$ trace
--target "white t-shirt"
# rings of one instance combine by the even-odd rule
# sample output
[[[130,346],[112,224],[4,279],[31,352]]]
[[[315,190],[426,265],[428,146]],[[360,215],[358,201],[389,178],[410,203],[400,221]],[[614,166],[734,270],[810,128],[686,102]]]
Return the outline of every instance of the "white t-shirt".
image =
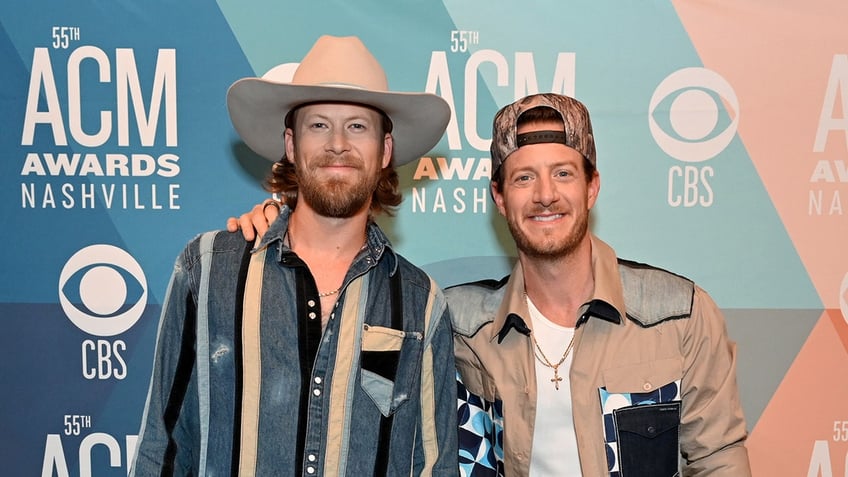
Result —
[[[573,421],[569,375],[574,349],[558,368],[558,374],[561,379],[558,391],[553,380],[555,370],[541,363],[539,358],[534,358],[537,384],[537,405],[530,464],[530,477],[581,477],[576,437]],[[540,348],[551,363],[556,364],[561,358],[573,336],[575,329],[556,325],[543,316],[528,297],[527,301],[532,322],[533,334]]]

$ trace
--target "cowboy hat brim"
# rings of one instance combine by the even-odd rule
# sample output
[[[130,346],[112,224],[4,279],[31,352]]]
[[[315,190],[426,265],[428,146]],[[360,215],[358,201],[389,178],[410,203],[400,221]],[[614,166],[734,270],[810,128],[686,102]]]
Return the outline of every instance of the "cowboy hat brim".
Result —
[[[351,86],[325,85],[303,85],[270,81],[259,78],[245,78],[234,83],[229,89],[227,95],[227,105],[233,126],[246,144],[259,155],[276,163],[285,155],[284,131],[286,115],[293,109],[306,103],[325,102],[343,102],[360,104],[381,109],[393,122],[394,165],[400,166],[417,159],[432,149],[441,138],[450,119],[451,111],[447,103],[439,96],[427,93],[372,91]]]

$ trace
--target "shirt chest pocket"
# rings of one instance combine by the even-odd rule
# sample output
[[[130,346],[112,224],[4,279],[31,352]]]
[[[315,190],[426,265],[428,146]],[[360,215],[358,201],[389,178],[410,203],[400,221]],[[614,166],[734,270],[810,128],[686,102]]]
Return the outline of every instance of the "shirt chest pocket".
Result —
[[[603,377],[604,387],[608,393],[620,394],[624,393],[646,395],[646,397],[655,396],[655,402],[665,402],[675,399],[665,396],[658,396],[665,387],[665,392],[674,392],[679,395],[679,390],[675,385],[674,389],[666,387],[670,384],[679,383],[682,376],[682,362],[680,358],[666,358],[643,363],[607,369],[603,371]]]
[[[416,392],[423,350],[423,336],[421,332],[399,330],[366,324],[363,328],[360,362],[361,372],[361,386],[384,416],[392,415],[402,404],[408,400],[411,393]]]
[[[605,370],[603,374],[604,386],[600,390],[601,405],[603,412],[608,461],[608,470],[624,477],[637,477],[646,476],[657,477],[677,475],[679,452],[679,428],[680,420],[682,363],[679,358],[670,358]]]

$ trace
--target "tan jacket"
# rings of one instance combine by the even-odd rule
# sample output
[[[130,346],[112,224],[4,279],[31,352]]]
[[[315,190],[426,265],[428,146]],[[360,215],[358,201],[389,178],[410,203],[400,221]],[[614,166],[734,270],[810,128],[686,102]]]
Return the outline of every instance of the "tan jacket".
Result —
[[[646,265],[618,260],[613,249],[592,235],[592,264],[595,281],[594,298],[581,308],[576,328],[573,363],[569,375],[573,404],[573,416],[583,477],[606,476],[630,462],[654,462],[677,469],[678,456],[682,456],[682,476],[750,476],[747,452],[744,444],[747,434],[736,383],[736,348],[728,337],[723,316],[708,294],[685,278]],[[446,291],[453,318],[458,369],[468,390],[490,403],[501,400],[503,415],[503,463],[506,477],[528,475],[536,408],[536,381],[532,343],[527,334],[531,325],[525,299],[522,268],[519,262],[506,284],[480,283],[454,287]],[[652,407],[626,408],[607,418],[615,423],[615,429],[605,431],[600,390],[632,397],[634,403],[647,397],[664,403]],[[611,475],[630,477],[647,474],[643,471]]]

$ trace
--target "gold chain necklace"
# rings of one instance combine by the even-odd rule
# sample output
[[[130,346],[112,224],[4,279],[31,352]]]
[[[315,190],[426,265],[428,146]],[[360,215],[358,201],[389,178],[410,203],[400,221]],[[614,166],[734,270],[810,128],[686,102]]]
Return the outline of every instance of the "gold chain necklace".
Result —
[[[318,294],[319,298],[322,298],[330,296],[337,294],[340,290],[341,287],[337,288],[337,289],[327,292],[320,293]]]
[[[533,333],[531,331],[530,337],[535,347],[534,352],[534,357],[539,360],[540,363],[545,366],[553,369],[554,373],[554,377],[549,380],[554,383],[556,390],[559,390],[559,383],[564,379],[558,375],[558,368],[563,364],[573,347],[574,339],[574,333],[567,347],[560,360],[554,365],[546,356],[539,345]],[[524,294],[529,307],[530,301],[529,297],[525,290]]]
[[[549,359],[545,355],[535,338],[532,332],[530,336],[535,346],[534,355],[540,362],[542,364],[547,367],[552,368],[554,372],[554,377],[549,380],[555,384],[556,390],[559,390],[559,383],[564,379],[558,375],[558,367],[563,364],[572,348],[574,340],[574,334],[560,360],[555,364],[551,363]]]
[[[287,230],[284,239],[289,247],[289,249],[293,251],[293,238],[289,228]],[[319,292],[318,294],[319,298],[323,298],[331,296],[340,292],[341,286],[334,290],[326,292]],[[366,234],[365,242],[361,248],[360,251],[366,248],[367,244],[367,236]]]

